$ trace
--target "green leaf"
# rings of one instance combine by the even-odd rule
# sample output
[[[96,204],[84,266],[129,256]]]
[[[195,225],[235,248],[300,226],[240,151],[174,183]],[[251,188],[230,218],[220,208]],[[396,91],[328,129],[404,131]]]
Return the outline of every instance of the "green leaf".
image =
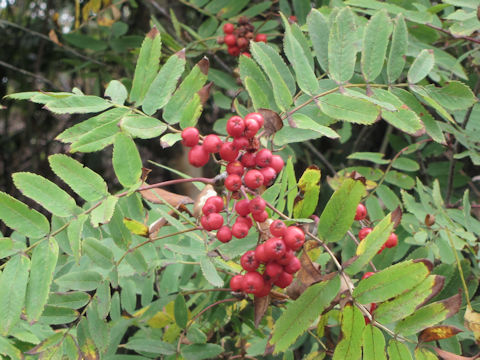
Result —
[[[368,125],[375,122],[380,112],[380,107],[365,100],[336,93],[334,93],[319,98],[317,103],[321,110],[327,115],[335,119],[343,120],[355,123]]]
[[[392,163],[392,167],[397,169],[400,170],[411,172],[418,171],[420,168],[419,164],[415,161],[409,158],[405,157],[399,157]]]
[[[272,85],[275,102],[281,110],[285,110],[289,108],[293,101],[290,89],[284,77],[282,77],[283,71],[286,71],[291,78],[291,75],[288,69],[281,59],[274,61],[279,56],[272,48],[265,44],[252,42],[251,47],[252,54],[254,58],[261,66],[267,75]],[[279,69],[279,64],[281,64]],[[276,57],[272,58],[272,56]]]
[[[118,201],[118,197],[114,196],[108,196],[104,201],[91,212],[91,223],[93,227],[97,227],[100,225],[108,223],[111,219],[113,215],[116,205]]]
[[[128,96],[128,92],[126,88],[120,81],[116,80],[111,80],[108,85],[105,91],[105,97],[109,97],[112,101],[112,102],[116,104],[123,105]]]
[[[340,280],[338,276],[331,280],[317,283],[309,287],[294,301],[288,304],[286,309],[276,322],[273,331],[273,335],[269,343],[275,346],[274,354],[281,353],[288,349],[290,345],[294,343],[297,338],[306,331],[313,321],[318,318],[323,311],[336,296],[340,288]]]
[[[105,352],[108,347],[110,339],[110,329],[107,323],[101,318],[100,318],[96,304],[96,302],[91,302],[87,309],[87,323],[90,335],[91,335],[94,342],[98,349],[103,353]]]
[[[0,289],[3,289],[0,293],[0,334],[6,336],[14,325],[19,321],[24,305],[30,265],[30,261],[28,257],[22,254],[19,254],[12,257],[7,263],[0,277]]]
[[[306,169],[302,176],[299,180],[298,185],[300,192],[297,198],[297,201],[294,205],[294,209],[293,213],[295,218],[307,218],[314,213],[318,203],[320,190],[320,185],[321,171],[315,166],[311,166]]]
[[[181,354],[185,360],[195,360],[212,359],[217,358],[223,352],[223,348],[220,345],[208,343],[206,344],[197,344],[187,345],[181,348]]]
[[[390,163],[390,161],[385,159],[383,159],[384,155],[383,153],[367,152],[356,152],[351,154],[346,158],[351,159],[367,161],[382,165]]]
[[[294,201],[297,195],[298,190],[295,172],[292,159],[293,158],[289,157],[284,171],[285,171],[288,184],[287,199],[287,209],[290,216],[294,213],[293,212]]]
[[[382,201],[385,205],[388,210],[393,211],[399,206],[401,206],[401,203],[398,197],[393,190],[389,187],[384,185],[381,185],[377,187],[376,192],[378,196]]]
[[[115,173],[120,183],[126,188],[133,186],[139,182],[142,171],[142,162],[135,143],[131,137],[123,133],[120,133],[115,136],[112,162]]]
[[[45,216],[35,210],[29,208],[28,206],[7,194],[0,191],[0,219],[9,227],[30,238],[40,238],[47,234],[50,230],[50,226],[48,221]]]
[[[183,50],[172,55],[162,67],[150,86],[144,100],[142,107],[143,111],[148,115],[152,115],[159,109],[163,108],[169,101],[177,85],[178,80],[185,69],[185,51]]]
[[[368,234],[366,238],[361,241],[356,250],[357,259],[346,269],[346,272],[351,275],[355,274],[362,270],[366,264],[368,264],[381,248],[386,241],[393,230],[393,224],[391,218],[391,214],[389,214],[376,225],[371,233]]]
[[[360,360],[362,353],[361,349],[362,341],[362,335],[365,325],[365,321],[361,312],[358,308],[350,304],[345,306],[341,314],[341,322],[342,338],[336,347],[332,359],[335,360],[343,360],[347,359],[352,360]]]
[[[376,360],[385,360],[387,359],[385,351],[385,339],[383,334],[381,330],[374,326],[369,324],[364,328],[363,335],[363,358],[367,359]]]
[[[417,94],[430,106],[442,117],[453,124],[455,124],[455,121],[451,115],[445,110],[446,109],[431,97],[423,86],[412,85],[411,84],[410,89],[411,90]]]
[[[331,27],[329,36],[328,49],[328,59],[329,73],[332,79],[339,83],[346,83],[353,77],[356,59],[355,38],[353,35],[356,31],[355,16],[351,9],[349,7],[345,7],[339,11]]]
[[[113,254],[109,247],[105,245],[100,241],[91,237],[87,237],[83,242],[83,249],[86,254],[94,263],[102,268],[107,269],[112,268],[113,264]]]
[[[428,350],[427,349],[418,347],[419,348],[416,348],[414,352],[415,356],[415,360],[438,360],[438,358],[435,354]]]
[[[303,90],[306,94],[313,95],[317,93],[319,89],[319,85],[313,68],[308,60],[308,56],[305,52],[304,49],[297,40],[293,34],[290,24],[283,14],[281,14],[285,28],[284,45],[284,51],[288,59],[292,65],[296,75],[296,79],[301,90]],[[300,31],[300,35],[303,36],[303,35]],[[310,50],[308,48],[309,53],[310,55]]]
[[[159,31],[154,26],[146,36],[142,44],[135,71],[130,97],[130,102],[135,102],[137,106],[141,105],[148,90],[158,71],[161,52],[161,40]]]
[[[362,182],[351,179],[346,179],[338,190],[332,195],[320,217],[318,225],[318,237],[325,242],[336,242],[342,239],[353,223],[357,206],[365,191],[365,187]]]
[[[392,36],[392,40],[389,54],[387,62],[387,76],[390,83],[392,83],[400,77],[404,68],[405,64],[405,59],[407,54],[408,42],[408,31],[403,15],[399,14],[396,18]]]
[[[133,137],[137,137],[143,139],[148,139],[156,137],[162,134],[166,130],[167,126],[159,120],[152,117],[142,115],[138,114],[130,114],[121,119],[120,128],[127,133]]]
[[[181,116],[179,120],[179,124],[182,129],[188,127],[193,127],[196,125],[197,121],[201,114],[203,109],[201,102],[200,97],[196,92],[189,101],[185,105],[181,112]]]
[[[25,310],[28,321],[38,321],[47,302],[51,284],[53,280],[53,275],[57,262],[59,251],[58,244],[54,238],[49,238],[48,241],[44,241],[38,244],[35,248],[32,255],[31,262],[30,277],[27,287],[25,305]]]
[[[107,185],[100,175],[88,168],[83,166],[81,163],[66,155],[62,154],[56,154],[49,157],[49,163],[54,173],[62,179],[70,188],[87,201],[96,201],[108,195]]]
[[[427,49],[423,49],[419,54],[412,64],[408,72],[408,81],[411,85],[417,83],[427,76],[433,68],[435,61],[434,57],[433,50]]]
[[[180,294],[176,297],[174,305],[174,311],[175,321],[180,328],[185,328],[187,324],[188,320],[188,312],[184,296]]]
[[[52,325],[59,325],[69,323],[77,319],[79,315],[79,312],[73,309],[69,308],[54,306],[46,305],[42,314],[40,318],[40,322],[45,324]]]
[[[256,80],[250,77],[246,77],[244,80],[245,87],[252,101],[254,109],[257,110],[261,108],[269,108],[270,104],[266,94],[260,86]]]
[[[328,127],[320,124],[305,114],[299,113],[294,113],[291,117],[296,126],[296,127],[285,126],[275,133],[274,143],[279,146],[296,142],[302,142],[311,139],[319,138],[325,136],[334,139],[338,138],[339,136],[335,131]]]
[[[124,347],[131,350],[135,351],[139,353],[145,352],[154,354],[165,355],[170,355],[175,354],[176,350],[174,345],[161,341],[157,339],[139,338],[130,338],[128,342]]]
[[[411,177],[406,174],[393,170],[391,170],[386,174],[385,179],[385,181],[389,183],[397,186],[404,189],[410,189],[414,187],[415,182]]]
[[[220,277],[213,263],[208,257],[204,256],[203,255],[200,259],[200,264],[202,272],[207,281],[214,286],[219,287],[223,285],[224,284],[224,280]]]
[[[87,215],[81,215],[76,219],[72,220],[72,221],[68,227],[67,230],[68,241],[74,257],[77,264],[79,263],[81,255],[81,240],[83,229],[84,224],[87,218]]]
[[[264,107],[274,110],[276,109],[275,105],[275,101],[272,88],[270,84],[266,79],[264,74],[258,66],[253,59],[245,56],[241,56],[239,61],[239,65],[240,77],[245,86],[247,86],[246,79],[248,77],[253,81],[257,83],[259,88],[262,90],[263,94],[267,97],[269,105]],[[247,87],[247,90],[255,105],[256,100],[250,92]]]
[[[434,325],[448,318],[457,313],[461,305],[462,299],[461,295],[458,294],[441,301],[432,303],[421,308],[406,318],[398,322],[395,328],[395,332],[407,336],[415,334],[426,328]]]
[[[98,314],[101,319],[105,319],[108,315],[110,311],[111,307],[111,298],[110,283],[108,280],[104,280],[97,289],[96,294],[95,304],[97,308]]]
[[[393,339],[392,338],[389,342],[388,349],[388,355],[390,360],[412,360],[412,357],[410,352],[408,348],[405,344]]]
[[[429,276],[423,280],[423,281],[413,288],[393,299],[391,299],[379,305],[375,310],[374,314],[377,321],[383,324],[388,324],[400,320],[413,313],[418,306],[419,306],[434,295],[436,291],[440,289],[443,285],[444,281],[443,277],[439,276]]]
[[[361,60],[362,72],[367,82],[370,82],[376,79],[381,72],[383,67],[390,34],[392,30],[390,19],[386,11],[384,10],[380,10],[371,17],[365,28],[364,32],[362,54]]]
[[[113,105],[104,99],[96,96],[76,95],[71,95],[73,96],[52,100],[46,103],[45,108],[52,112],[59,114],[90,113],[96,112],[100,112],[109,108]]]
[[[51,213],[60,217],[67,217],[73,215],[76,211],[78,209],[73,198],[67,193],[55,184],[41,176],[32,173],[24,172],[16,173],[12,176],[16,187],[25,195],[38,203]]]
[[[353,296],[359,303],[366,304],[376,302],[382,302],[399,295],[408,290],[412,289],[423,281],[429,275],[431,268],[431,263],[424,261],[407,260],[388,267],[381,271],[376,273],[368,278],[361,280],[353,292]]]
[[[313,47],[317,60],[321,67],[324,71],[328,71],[328,44],[330,31],[328,21],[322,13],[316,9],[312,9],[309,14],[307,18],[307,22],[308,30]]]
[[[83,292],[67,292],[65,293],[51,293],[48,302],[49,305],[54,306],[70,308],[74,309],[78,309],[86,305],[90,301],[90,297],[87,293]]]
[[[98,287],[102,280],[102,276],[98,272],[89,270],[79,271],[66,273],[55,280],[56,283],[63,288],[74,290],[89,291],[94,290]]]
[[[23,352],[16,347],[5,337],[0,337],[0,354],[5,355],[3,356],[8,356],[12,359],[24,359]]]
[[[209,64],[207,59],[205,58],[195,65],[190,73],[184,79],[174,94],[165,106],[163,114],[163,119],[170,124],[176,124],[182,119],[184,110],[197,92],[201,90],[207,80]]]
[[[477,101],[474,94],[470,88],[464,84],[458,81],[451,81],[443,87],[439,88],[435,87],[434,85],[430,85],[425,88],[426,91],[429,96],[441,105],[448,110],[453,111],[458,110],[462,110],[466,109],[470,107]]]

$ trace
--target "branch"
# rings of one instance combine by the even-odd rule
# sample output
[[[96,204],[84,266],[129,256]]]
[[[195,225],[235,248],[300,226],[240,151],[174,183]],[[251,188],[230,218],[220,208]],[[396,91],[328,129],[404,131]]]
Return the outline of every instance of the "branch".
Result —
[[[469,36],[457,35],[452,34],[451,32],[447,30],[437,26],[427,23],[423,24],[433,29],[439,31],[452,37],[456,39],[462,39],[479,44],[480,44],[480,39],[477,39]]]
[[[45,78],[44,77],[28,71],[14,66],[10,64],[0,60],[0,66],[2,66],[18,72],[25,75],[32,77],[50,86],[55,89],[59,89],[58,87],[54,85],[51,81]]]

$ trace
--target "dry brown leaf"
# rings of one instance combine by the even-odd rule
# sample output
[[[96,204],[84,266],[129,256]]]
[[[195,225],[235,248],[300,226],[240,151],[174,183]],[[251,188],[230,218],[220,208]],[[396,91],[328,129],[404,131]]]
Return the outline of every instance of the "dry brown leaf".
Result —
[[[190,197],[173,193],[159,188],[151,189],[140,191],[140,193],[144,199],[153,203],[160,204],[165,201],[173,207],[177,208],[181,205],[190,204],[194,202]]]
[[[464,322],[466,327],[473,332],[477,344],[480,344],[480,313],[475,312],[470,305],[467,305],[467,308],[464,317]]]
[[[258,327],[264,315],[267,310],[270,303],[270,295],[269,295],[261,297],[256,297],[255,295],[254,302],[254,321],[255,327]]]
[[[434,347],[435,352],[444,360],[473,360],[478,359],[478,354],[472,357],[468,357],[457,355],[453,353]]]
[[[293,299],[297,298],[311,285],[322,280],[323,279],[320,271],[318,267],[313,264],[306,250],[304,250],[299,258],[301,263],[301,268],[298,272],[293,283],[287,288],[287,294]],[[313,244],[309,241],[304,245],[306,249],[313,249]]]
[[[434,326],[424,329],[420,334],[418,338],[420,342],[429,342],[449,338],[463,331],[455,326],[443,325],[438,326]]]
[[[50,39],[51,40],[56,44],[59,46],[63,46],[64,45],[60,42],[56,33],[53,29],[51,29],[48,35]]]
[[[424,222],[427,227],[430,227],[434,225],[435,223],[435,216],[432,214],[427,214],[425,217],[425,218]]]
[[[261,108],[263,109],[258,109],[258,111],[264,118],[264,128],[266,136],[270,136],[272,135],[278,131],[283,127],[283,123],[279,115],[275,112],[271,110]]]
[[[210,96],[210,91],[213,84],[213,82],[210,82],[201,88],[197,93],[199,96],[202,106],[207,102]]]
[[[207,57],[205,57],[201,59],[197,64],[199,67],[201,71],[204,75],[207,75],[209,70],[209,61]]]
[[[391,217],[392,221],[394,225],[394,229],[398,227],[400,225],[402,217],[402,212],[400,206],[399,206],[392,212]]]

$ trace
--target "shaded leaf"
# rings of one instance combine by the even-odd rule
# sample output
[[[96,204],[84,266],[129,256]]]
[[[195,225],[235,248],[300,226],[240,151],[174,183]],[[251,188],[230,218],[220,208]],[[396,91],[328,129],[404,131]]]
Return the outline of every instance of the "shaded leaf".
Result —
[[[451,111],[467,109],[471,106],[477,101],[474,94],[470,88],[466,85],[458,81],[449,81],[445,86],[438,88],[433,85],[428,85],[425,89],[428,95],[437,102],[445,108]]]
[[[380,107],[366,100],[352,97],[336,93],[334,93],[319,98],[317,103],[323,113],[335,119],[344,120],[349,122],[368,125],[374,123],[380,113]]]
[[[181,328],[185,328],[187,326],[188,318],[188,312],[184,296],[180,293],[176,298],[174,304],[174,315],[176,324]]]
[[[328,71],[328,45],[330,29],[329,28],[328,21],[322,13],[316,9],[312,9],[309,14],[307,18],[307,22],[308,30],[310,36],[317,60],[321,67],[324,71]]]
[[[203,274],[209,283],[213,285],[214,286],[219,287],[223,285],[224,283],[223,279],[220,277],[213,263],[208,257],[204,256],[200,258],[200,266]]]
[[[408,45],[408,31],[403,15],[399,14],[396,18],[392,36],[391,46],[387,62],[387,74],[389,82],[392,83],[399,78],[404,68]]]
[[[157,339],[139,338],[130,338],[127,344],[125,344],[125,348],[141,353],[142,352],[146,352],[154,354],[166,355],[170,355],[176,352],[174,345],[161,341]]]
[[[131,137],[123,133],[119,133],[115,137],[112,162],[115,173],[120,183],[125,187],[130,187],[138,183],[142,172],[142,162],[136,146]]]
[[[194,344],[185,346],[181,348],[181,353],[185,360],[199,360],[217,358],[223,351],[222,346],[215,344],[208,343],[206,344]]]
[[[427,76],[433,68],[435,61],[434,57],[433,50],[427,49],[423,49],[419,54],[412,64],[408,72],[408,82],[412,84],[417,83]]]
[[[102,280],[102,276],[96,271],[85,270],[83,271],[71,272],[61,276],[54,281],[59,285],[64,288],[75,290],[87,291],[96,289]]]
[[[106,269],[110,269],[113,265],[113,254],[109,247],[105,245],[100,241],[92,237],[87,237],[83,242],[83,250],[92,261],[97,265],[101,267]]]

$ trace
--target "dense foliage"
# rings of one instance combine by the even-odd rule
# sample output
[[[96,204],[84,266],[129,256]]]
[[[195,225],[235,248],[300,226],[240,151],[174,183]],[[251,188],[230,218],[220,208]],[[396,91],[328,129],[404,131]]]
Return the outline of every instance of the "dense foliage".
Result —
[[[30,139],[47,137],[58,145],[35,155],[49,166],[19,167],[10,177],[17,191],[0,191],[0,218],[4,225],[0,245],[0,354],[12,359],[207,359],[270,358],[299,359],[475,359],[480,339],[478,240],[480,235],[478,173],[480,158],[479,54],[480,8],[477,0],[388,0],[309,1],[183,0],[166,5],[159,1],[88,1],[58,5],[51,28],[39,32],[17,22],[20,7],[8,1],[0,18],[1,29],[24,32],[48,42],[64,59],[48,68],[75,76],[40,75],[1,60],[0,65],[43,83],[26,88],[9,72],[3,108],[7,125],[15,114],[51,113],[45,134],[30,133]],[[206,135],[216,133],[220,137],[211,148],[205,151]],[[179,141],[191,148],[187,165],[179,163],[187,152]],[[262,261],[257,252],[263,245],[268,256]],[[33,23],[46,14],[29,12]],[[177,185],[194,184],[185,195]],[[256,204],[241,210],[240,200]],[[24,108],[25,100],[42,106]],[[208,198],[222,201],[208,208]],[[288,250],[292,256],[279,266]],[[62,15],[71,23],[61,25]],[[272,153],[279,165],[271,165]],[[257,156],[250,166],[246,158]],[[8,126],[1,135],[8,139]]]

